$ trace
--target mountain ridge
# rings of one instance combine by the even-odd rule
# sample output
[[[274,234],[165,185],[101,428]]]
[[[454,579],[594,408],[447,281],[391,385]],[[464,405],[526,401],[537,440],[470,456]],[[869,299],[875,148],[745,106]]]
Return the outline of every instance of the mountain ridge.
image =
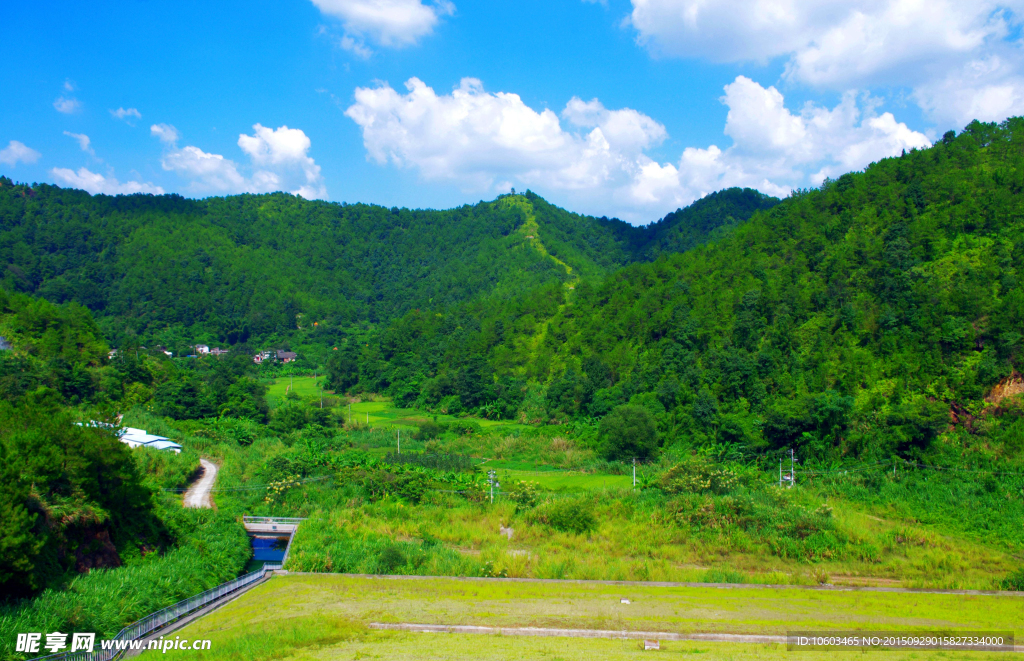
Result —
[[[481,296],[509,297],[551,281],[600,276],[641,258],[655,236],[621,221],[581,216],[556,207],[531,192],[440,211],[301,200],[286,194],[250,195],[192,200],[175,195],[97,196],[45,184],[32,189],[4,178],[0,187],[0,261],[6,265],[0,281],[7,289],[38,295],[54,302],[77,301],[94,311],[111,341],[126,333],[152,336],[173,327],[180,343],[189,335],[232,344],[254,337],[284,336],[308,322],[335,328],[386,321],[417,307],[449,306]],[[537,225],[534,241],[543,251],[521,251],[516,235],[530,217]]]

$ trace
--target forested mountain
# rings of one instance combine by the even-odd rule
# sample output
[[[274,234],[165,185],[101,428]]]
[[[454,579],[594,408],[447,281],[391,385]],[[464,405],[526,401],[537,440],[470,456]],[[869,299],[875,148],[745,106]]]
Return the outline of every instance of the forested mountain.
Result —
[[[176,196],[94,196],[43,184],[30,189],[0,177],[0,261],[5,265],[0,281],[5,288],[41,296],[53,302],[76,301],[95,313],[110,340],[119,345],[126,329],[142,338],[176,328],[164,343],[210,340],[232,344],[252,338],[285,337],[292,331],[315,324],[321,336],[359,322],[379,323],[416,308],[442,308],[487,295],[508,299],[544,284],[601,276],[652,251],[679,243],[659,231],[636,228],[620,221],[581,216],[556,208],[530,192],[445,211],[417,210],[308,201],[284,194],[190,200]],[[736,195],[715,205],[712,219],[687,230],[688,243],[699,242],[703,232],[751,213],[750,194],[761,204],[771,203],[752,191]],[[678,223],[665,220],[664,227],[676,231]]]
[[[751,453],[796,446],[820,459],[919,454],[952,424],[965,423],[976,433],[998,433],[998,396],[985,400],[992,387],[1024,368],[1024,295],[1019,272],[1024,257],[1024,120],[1012,119],[1002,125],[973,123],[958,136],[951,132],[932,148],[891,158],[812,190],[799,192],[707,246],[626,267],[600,280],[584,280],[568,293],[554,287],[536,290],[528,298],[452,309],[445,315],[409,314],[393,323],[359,358],[359,386],[430,406],[450,408],[491,406],[484,412],[540,420],[604,415],[621,404],[645,410],[655,420],[663,442],[717,445]],[[1009,438],[1024,438],[1019,409],[1003,418]]]
[[[767,458],[793,447],[806,466],[834,466],[903,456],[944,466],[1017,462],[1024,447],[1024,404],[1021,399],[1024,342],[1024,118],[998,125],[973,123],[958,136],[951,132],[932,148],[891,158],[775,203],[752,191],[725,190],[646,228],[570,214],[527,192],[443,213],[307,202],[283,194],[192,201],[170,196],[113,198],[0,180],[0,253],[6,261],[0,304],[0,526],[8,551],[0,555],[0,587],[12,594],[30,594],[87,567],[112,566],[174,543],[154,509],[152,474],[173,473],[180,484],[194,465],[186,462],[139,471],[109,431],[71,424],[125,411],[232,427],[236,445],[252,444],[259,428],[289,438],[320,437],[341,421],[338,412],[294,398],[270,410],[266,374],[241,350],[219,358],[181,359],[125,343],[109,358],[108,345],[126,325],[144,338],[169,329],[243,342],[248,335],[336,344],[315,367],[338,392],[389,394],[400,405],[535,423],[565,423],[572,440],[612,461],[701,450],[721,458]],[[319,448],[307,438],[297,452]]]
[[[950,131],[935,147],[888,159],[777,203],[753,191],[733,189],[707,198],[647,228],[570,214],[528,192],[445,212],[306,202],[283,194],[192,201],[170,196],[96,197],[46,186],[18,187],[5,178],[0,189],[0,253],[8,264],[3,284],[57,301],[77,300],[92,308],[108,338],[115,339],[119,323],[141,334],[168,327],[232,342],[302,333],[303,341],[338,345],[325,366],[336,389],[378,392],[431,409],[534,421],[598,420],[624,405],[636,416],[649,416],[663,443],[708,444],[742,453],[799,447],[822,459],[920,453],[953,423],[983,434],[1015,426],[990,390],[1022,369],[1024,298],[1017,271],[1024,259],[1022,119],[998,125],[974,122],[958,136]],[[223,412],[267,417],[259,387],[243,380],[244,367],[151,366],[137,378],[123,361],[119,387],[92,389],[108,401],[134,396],[177,418]],[[360,321],[377,324],[359,331],[359,342],[341,337]],[[73,402],[73,388],[55,388]]]
[[[721,238],[737,225],[747,220],[757,211],[769,209],[778,203],[778,199],[748,188],[730,188],[708,195],[685,208],[671,213],[660,220],[645,227],[645,242],[637,252],[647,262],[662,254],[684,252],[702,244]]]

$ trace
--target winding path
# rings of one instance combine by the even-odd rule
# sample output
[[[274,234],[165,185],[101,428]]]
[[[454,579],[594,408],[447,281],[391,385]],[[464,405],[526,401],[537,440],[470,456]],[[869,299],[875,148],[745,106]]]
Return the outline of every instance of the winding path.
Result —
[[[217,465],[201,457],[200,461],[203,471],[199,479],[191,485],[184,495],[184,508],[209,508],[213,507],[211,491],[215,482],[218,469]]]

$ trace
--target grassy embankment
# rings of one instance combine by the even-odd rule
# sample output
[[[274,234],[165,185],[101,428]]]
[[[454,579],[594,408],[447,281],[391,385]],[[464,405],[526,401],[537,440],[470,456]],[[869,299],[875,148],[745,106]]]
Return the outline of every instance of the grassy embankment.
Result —
[[[394,580],[343,576],[278,576],[175,634],[188,639],[211,639],[209,652],[177,652],[200,661],[235,658],[260,659],[302,658],[307,659],[395,658],[400,659],[631,658],[640,652],[637,641],[446,634],[423,634],[376,631],[366,628],[372,622],[519,627],[541,627],[687,633],[735,633],[781,635],[793,630],[849,630],[912,631],[933,630],[1014,631],[1017,638],[1024,634],[1024,597],[1008,596],[787,589],[730,589],[570,582],[458,581],[451,579]],[[666,642],[662,651],[671,654],[706,654],[706,658],[748,659],[785,654],[783,645],[695,642]],[[958,658],[995,658],[994,653],[876,652],[884,659]],[[814,660],[840,658],[849,653],[803,652],[800,657]],[[622,596],[631,599],[631,604],[620,604]]]
[[[311,517],[296,536],[289,562],[291,569],[306,571],[530,577],[536,578],[834,584],[991,589],[1021,566],[1019,529],[1000,525],[986,508],[1013,506],[995,491],[970,492],[972,482],[925,472],[859,476],[802,480],[797,489],[778,491],[755,471],[747,485],[725,496],[670,495],[655,489],[633,492],[630,475],[611,475],[562,428],[528,426],[474,419],[480,430],[464,435],[447,434],[430,441],[414,440],[410,429],[431,414],[370,400],[352,403],[353,417],[363,419],[353,428],[332,430],[322,444],[328,464],[302,464],[307,441],[302,432],[278,437],[264,429],[252,445],[241,446],[204,437],[177,438],[187,447],[193,444],[222,461],[216,501],[224,512]],[[408,422],[410,432],[402,434],[403,452],[455,452],[488,460],[477,469],[496,467],[504,492],[520,480],[537,484],[537,506],[523,506],[500,491],[493,506],[477,486],[477,495],[451,492],[465,487],[434,485],[412,500],[397,494],[374,497],[366,491],[365,481],[389,469],[339,470],[329,464],[353,452],[380,457],[395,450],[396,432]],[[591,523],[576,530],[558,529],[545,514],[546,503],[566,502],[590,515]],[[273,475],[323,475],[330,479],[286,487],[274,495],[255,487],[280,478]],[[642,467],[640,477],[653,478],[667,466]],[[516,530],[511,541],[499,534],[502,523]],[[986,521],[986,527],[968,527],[966,517]],[[582,464],[593,472],[553,470]]]
[[[512,577],[689,581],[701,580],[803,584],[821,582],[866,585],[987,588],[1019,567],[1018,549],[1004,539],[971,535],[953,526],[926,523],[943,508],[931,500],[888,502],[875,492],[886,488],[897,495],[911,477],[901,472],[896,481],[862,491],[871,498],[822,480],[806,482],[778,503],[797,513],[832,508],[826,530],[825,551],[809,545],[786,549],[786,531],[771,535],[772,520],[759,521],[760,530],[742,529],[741,515],[720,512],[701,528],[674,521],[670,500],[651,492],[633,493],[630,475],[553,470],[552,466],[574,466],[593,457],[557,428],[538,428],[476,419],[481,433],[435,440],[435,448],[489,458],[480,468],[495,467],[505,490],[518,480],[535,482],[540,500],[570,499],[592,513],[596,525],[582,534],[552,529],[500,493],[495,504],[468,501],[456,494],[428,492],[418,504],[391,498],[376,502],[365,501],[350,484],[312,485],[285,497],[280,507],[314,519],[300,531],[292,551],[294,570],[406,573],[474,573],[473,563]],[[360,401],[352,404],[353,416],[365,425],[366,415],[379,434],[350,435],[354,439],[375,439],[363,449],[378,455],[394,450],[394,438],[384,430],[429,419],[425,412],[395,408],[387,401]],[[376,553],[393,543],[409,563],[378,566]],[[437,540],[475,562],[458,562],[423,546]],[[428,444],[403,435],[403,449],[422,452]],[[499,534],[500,524],[511,525],[516,531],[511,542]],[[696,504],[698,509],[728,506],[728,499]],[[663,467],[641,467],[641,477],[650,476]],[[794,529],[793,534],[806,537],[814,531]],[[456,420],[450,416],[437,416],[440,422]]]

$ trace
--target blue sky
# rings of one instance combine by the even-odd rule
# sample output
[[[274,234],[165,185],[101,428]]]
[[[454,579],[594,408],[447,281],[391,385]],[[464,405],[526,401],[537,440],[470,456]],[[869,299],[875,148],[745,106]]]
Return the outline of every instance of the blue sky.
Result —
[[[280,190],[329,200],[440,208],[491,198],[511,187],[528,188],[571,210],[646,223],[723,186],[746,185],[780,196],[909,148],[926,146],[948,128],[960,129],[973,118],[994,122],[1023,111],[1019,10],[1014,3],[874,0],[840,3],[803,0],[629,0],[497,3],[462,0],[300,0],[160,3],[135,0],[117,3],[7,2],[0,13],[0,172],[18,181],[55,183],[100,192],[175,192],[194,197]]]

